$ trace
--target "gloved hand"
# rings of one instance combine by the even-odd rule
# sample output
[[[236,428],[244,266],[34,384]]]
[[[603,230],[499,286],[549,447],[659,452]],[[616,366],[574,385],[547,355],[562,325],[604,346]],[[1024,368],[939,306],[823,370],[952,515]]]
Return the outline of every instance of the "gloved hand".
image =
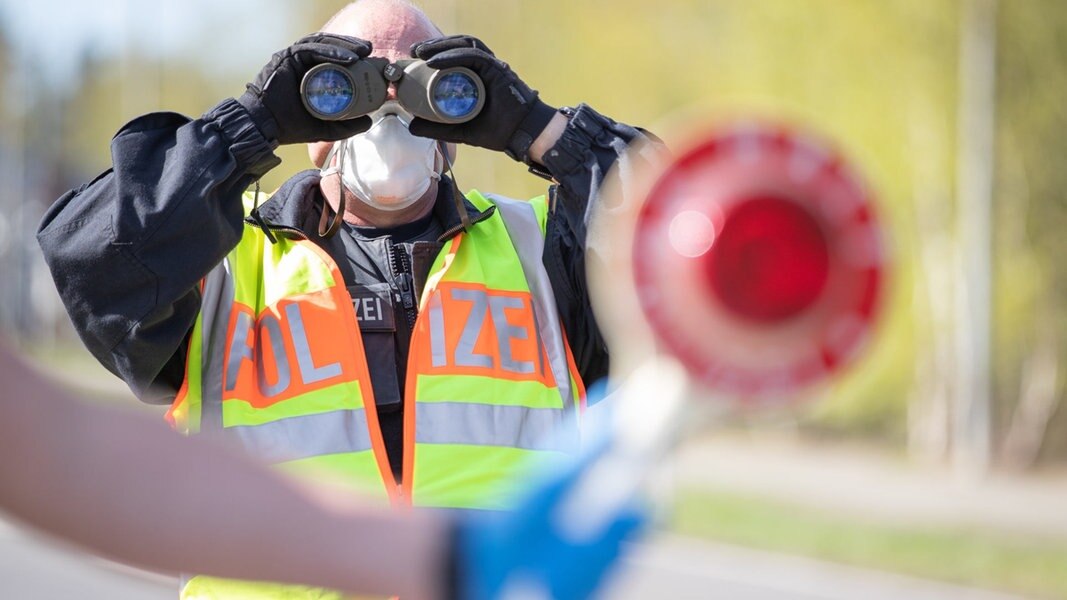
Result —
[[[466,67],[475,72],[482,80],[486,90],[485,103],[480,113],[473,120],[456,124],[437,123],[418,118],[413,119],[409,127],[411,134],[449,142],[462,143],[505,152],[515,160],[526,161],[530,145],[545,128],[557,110],[539,99],[538,94],[523,82],[506,63],[496,58],[486,45],[476,38],[465,35],[454,35],[430,40],[412,45],[411,56],[424,60],[432,68]]]
[[[604,452],[608,444],[601,443],[560,470],[554,471],[522,502],[512,511],[463,514],[455,529],[454,584],[450,600],[490,600],[502,597],[540,598],[560,600],[581,600],[592,595],[619,554],[621,543],[638,531],[647,521],[647,511],[635,497],[612,515],[599,515],[605,524],[599,531],[579,532],[565,530],[567,523],[559,518],[560,508],[580,479]]]
[[[341,121],[320,120],[309,113],[303,105],[300,94],[300,86],[303,76],[311,67],[324,62],[348,65],[368,56],[372,49],[371,43],[357,38],[325,33],[316,33],[304,37],[288,48],[276,53],[238,100],[249,112],[264,136],[283,144],[322,141],[334,141],[350,137],[369,129],[372,121],[367,116]]]

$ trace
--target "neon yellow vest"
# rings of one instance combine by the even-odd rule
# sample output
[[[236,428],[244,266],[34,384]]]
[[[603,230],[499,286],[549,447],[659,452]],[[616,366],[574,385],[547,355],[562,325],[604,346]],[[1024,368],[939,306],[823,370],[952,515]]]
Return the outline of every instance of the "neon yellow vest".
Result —
[[[578,442],[578,417],[585,395],[560,324],[550,284],[541,262],[547,206],[544,196],[525,202],[470,192],[467,199],[482,211],[495,207],[495,213],[449,241],[432,265],[412,336],[404,398],[404,460],[402,481],[396,482],[388,466],[354,307],[338,267],[323,250],[308,240],[280,237],[272,244],[260,228],[246,224],[241,242],[202,282],[202,308],[191,337],[185,382],[167,417],[183,433],[209,432],[239,441],[249,453],[301,477],[322,477],[354,487],[365,497],[396,505],[496,509],[507,508],[516,490],[516,472],[531,459],[575,450]],[[196,576],[184,583],[181,598],[342,598],[329,590],[236,581]],[[254,198],[246,194],[246,209]]]

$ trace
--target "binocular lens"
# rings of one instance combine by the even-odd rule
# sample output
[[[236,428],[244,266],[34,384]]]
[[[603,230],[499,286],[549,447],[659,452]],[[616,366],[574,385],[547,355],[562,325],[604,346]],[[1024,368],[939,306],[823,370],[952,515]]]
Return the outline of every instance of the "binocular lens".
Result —
[[[326,68],[313,73],[306,82],[305,95],[307,103],[316,111],[327,116],[339,114],[348,108],[354,100],[355,90],[351,81],[341,68]]]
[[[450,118],[457,119],[467,116],[478,106],[479,94],[478,86],[468,74],[459,72],[446,73],[439,78],[432,92],[432,98],[435,108],[442,114]]]

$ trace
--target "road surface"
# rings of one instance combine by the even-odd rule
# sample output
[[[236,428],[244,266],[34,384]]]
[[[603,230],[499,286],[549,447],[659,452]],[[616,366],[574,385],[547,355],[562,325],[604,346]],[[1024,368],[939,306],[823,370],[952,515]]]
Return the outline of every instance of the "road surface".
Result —
[[[605,597],[610,600],[644,600],[650,598],[670,598],[674,600],[702,600],[720,598],[728,600],[895,600],[901,598],[912,600],[1012,600],[1020,597],[963,588],[803,559],[747,550],[661,534],[646,544],[636,547],[611,583]],[[44,600],[174,600],[177,596],[177,579],[137,571],[109,563],[42,540],[0,520],[0,598]]]

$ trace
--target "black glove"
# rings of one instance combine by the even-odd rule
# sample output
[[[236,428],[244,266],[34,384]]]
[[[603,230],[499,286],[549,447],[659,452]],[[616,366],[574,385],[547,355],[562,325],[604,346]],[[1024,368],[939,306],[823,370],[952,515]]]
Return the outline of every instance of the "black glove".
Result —
[[[317,32],[302,38],[290,47],[276,53],[238,100],[249,112],[264,136],[281,144],[321,141],[334,141],[350,137],[367,130],[371,124],[370,118],[365,116],[349,120],[329,121],[316,118],[305,109],[300,96],[300,86],[303,76],[311,67],[324,62],[348,65],[368,56],[372,49],[371,43],[357,38]]]
[[[526,162],[530,145],[547,126],[557,110],[539,99],[538,94],[523,82],[506,63],[496,58],[486,45],[476,38],[464,34],[433,39],[412,45],[411,56],[424,60],[432,68],[466,67],[475,72],[482,80],[486,90],[485,103],[480,113],[473,120],[456,124],[444,124],[417,118],[413,119],[409,127],[411,134],[449,142],[462,143],[505,152],[513,159]]]

